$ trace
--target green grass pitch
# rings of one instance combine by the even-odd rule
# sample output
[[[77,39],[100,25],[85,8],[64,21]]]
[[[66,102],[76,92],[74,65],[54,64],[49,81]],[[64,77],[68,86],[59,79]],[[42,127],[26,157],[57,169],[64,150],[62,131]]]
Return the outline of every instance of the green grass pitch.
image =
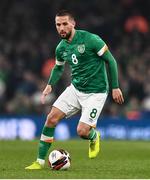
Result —
[[[25,179],[106,179],[127,179],[125,178],[134,179],[145,179],[150,178],[150,142],[146,141],[116,141],[106,140],[101,142],[101,152],[97,158],[92,160],[88,159],[88,141],[82,140],[76,139],[78,140],[60,141],[56,141],[52,146],[51,150],[59,148],[62,148],[70,152],[71,158],[72,160],[70,169],[66,171],[53,171],[48,167],[48,163],[46,161],[46,166],[43,170],[30,171],[24,170],[25,166],[29,165],[31,162],[35,160],[37,150],[38,140],[32,141],[23,141],[19,140],[11,141],[0,141],[0,178],[4,178],[11,179],[11,178],[20,179],[24,178]]]

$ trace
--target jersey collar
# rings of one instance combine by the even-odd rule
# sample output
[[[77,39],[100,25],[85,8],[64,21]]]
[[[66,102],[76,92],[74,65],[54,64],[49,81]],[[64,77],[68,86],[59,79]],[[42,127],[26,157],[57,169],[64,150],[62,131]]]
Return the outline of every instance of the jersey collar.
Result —
[[[77,38],[77,30],[75,30],[75,33],[71,41],[69,42],[66,40],[64,40],[66,43],[71,44],[75,43]]]

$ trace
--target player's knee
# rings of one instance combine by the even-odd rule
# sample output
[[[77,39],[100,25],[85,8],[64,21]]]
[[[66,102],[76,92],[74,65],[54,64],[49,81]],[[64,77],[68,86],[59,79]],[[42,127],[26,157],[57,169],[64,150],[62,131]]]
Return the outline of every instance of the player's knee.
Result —
[[[49,127],[54,127],[58,124],[59,120],[58,116],[56,115],[58,114],[49,113],[47,116],[46,122],[45,125]]]
[[[87,138],[89,133],[86,128],[77,128],[77,134],[82,138]]]

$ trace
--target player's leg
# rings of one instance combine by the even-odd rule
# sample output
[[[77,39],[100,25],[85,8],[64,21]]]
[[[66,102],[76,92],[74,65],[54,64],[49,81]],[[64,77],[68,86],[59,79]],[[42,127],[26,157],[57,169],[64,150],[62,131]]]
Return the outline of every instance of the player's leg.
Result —
[[[37,160],[34,162],[29,166],[24,169],[31,169],[29,170],[38,169],[42,169],[45,163],[45,158],[50,147],[53,142],[54,132],[56,126],[60,120],[64,117],[65,117],[65,113],[58,109],[59,108],[53,107],[52,108],[52,109],[48,115],[44,126],[42,132],[39,144]]]
[[[44,166],[41,165],[44,164],[45,160],[45,155],[46,157],[47,152],[51,145],[53,141],[53,139],[54,131],[55,127],[60,120],[61,119],[66,116],[68,116],[67,117],[72,115],[79,111],[80,107],[80,106],[75,93],[74,90],[73,86],[72,85],[66,88],[66,89],[59,97],[53,105],[53,107],[50,113],[47,117],[47,119],[44,127],[42,133],[39,145],[38,157],[36,162],[35,162],[30,166],[26,167],[26,169],[40,169]]]
[[[80,137],[84,139],[88,139],[89,141],[89,158],[95,158],[99,152],[100,150],[100,134],[99,132],[95,130],[96,129],[87,124],[83,122],[79,122],[78,126],[77,127],[77,132]]]
[[[89,158],[95,158],[98,154],[100,150],[100,133],[97,131],[95,129],[97,122],[98,119],[103,107],[107,97],[107,93],[97,93],[93,94],[87,94],[87,98],[85,94],[83,96],[81,95],[80,101],[82,108],[82,113],[77,130],[79,135],[83,138],[89,139]],[[82,124],[83,123],[85,124]]]
[[[79,122],[77,128],[77,132],[80,137],[84,139],[93,140],[96,138],[96,130],[89,125],[83,122]]]
[[[77,128],[77,133],[81,138],[90,140],[94,140],[96,137],[96,132],[95,128],[94,128],[87,124],[83,122],[79,122]]]
[[[39,146],[38,159],[37,159],[39,162],[43,160],[45,160],[45,158],[50,147],[53,142],[54,138],[54,134],[55,128],[58,123],[61,119],[65,117],[65,113],[63,112],[59,109],[55,107],[52,107],[52,109],[50,113],[48,115],[44,126],[43,129],[40,140]]]

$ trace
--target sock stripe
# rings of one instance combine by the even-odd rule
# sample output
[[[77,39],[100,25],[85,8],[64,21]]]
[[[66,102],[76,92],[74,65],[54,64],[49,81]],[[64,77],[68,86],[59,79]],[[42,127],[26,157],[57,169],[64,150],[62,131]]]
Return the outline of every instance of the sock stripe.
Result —
[[[52,143],[54,140],[54,138],[52,137],[47,136],[43,134],[42,133],[40,140],[48,143]]]
[[[53,135],[54,137],[54,132],[55,128],[53,127],[48,127],[44,126],[42,131],[40,141],[39,143],[38,156],[37,155],[38,159],[43,159],[43,160],[45,159],[49,149],[51,147],[53,140],[54,142],[54,138]]]

